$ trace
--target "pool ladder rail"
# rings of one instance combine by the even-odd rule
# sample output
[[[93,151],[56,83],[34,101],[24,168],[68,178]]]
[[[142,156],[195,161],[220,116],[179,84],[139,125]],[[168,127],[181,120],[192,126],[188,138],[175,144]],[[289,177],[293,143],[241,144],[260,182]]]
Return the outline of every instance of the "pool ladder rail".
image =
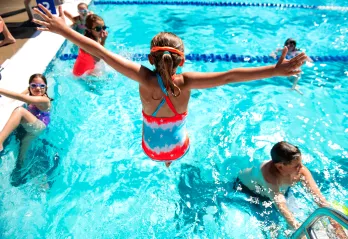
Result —
[[[313,225],[321,218],[325,216],[329,217],[333,219],[342,226],[347,229],[348,229],[348,216],[337,210],[329,207],[322,207],[315,210],[302,224],[293,234],[290,239],[296,239],[300,238],[303,234],[308,238],[312,239],[316,239],[318,238],[315,233],[313,229]]]

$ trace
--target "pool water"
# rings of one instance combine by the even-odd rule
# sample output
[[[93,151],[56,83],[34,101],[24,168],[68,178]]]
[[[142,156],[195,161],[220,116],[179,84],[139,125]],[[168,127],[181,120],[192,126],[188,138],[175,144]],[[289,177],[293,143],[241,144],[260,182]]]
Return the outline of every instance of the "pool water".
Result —
[[[74,60],[62,61],[58,58],[53,60],[45,73],[49,81],[49,95],[53,97],[52,122],[48,131],[36,141],[27,163],[30,179],[19,187],[11,186],[11,177],[18,151],[18,140],[13,136],[6,143],[6,153],[0,164],[1,198],[0,230],[2,238],[285,238],[290,232],[284,220],[269,202],[259,200],[234,189],[233,183],[239,171],[268,159],[271,146],[278,141],[285,140],[299,146],[303,154],[304,161],[327,200],[347,205],[348,135],[348,70],[345,62],[332,62],[308,64],[302,68],[304,72],[299,84],[303,95],[290,90],[292,84],[285,78],[279,77],[246,83],[232,84],[217,88],[193,91],[189,106],[188,129],[191,141],[191,148],[187,155],[168,169],[162,164],[152,161],[143,154],[141,146],[142,115],[137,84],[106,66],[98,82],[87,83],[73,77],[71,73]],[[154,6],[137,6],[90,6],[92,10],[104,18],[110,33],[105,47],[128,58],[134,53],[148,53],[151,38],[160,31],[172,31],[184,39],[186,53],[197,53],[267,55],[291,36],[298,41],[298,46],[310,55],[348,55],[348,36],[347,12],[297,9],[200,7],[186,6]],[[317,207],[309,195],[299,185],[292,188],[288,202],[297,219],[302,222]],[[238,67],[263,66],[259,63],[207,62],[187,61],[181,71],[223,71]],[[344,6],[344,2],[310,1],[291,3]],[[71,43],[67,42],[58,55],[74,51]],[[52,174],[45,174],[59,158],[59,164]],[[150,68],[149,62],[138,62]]]

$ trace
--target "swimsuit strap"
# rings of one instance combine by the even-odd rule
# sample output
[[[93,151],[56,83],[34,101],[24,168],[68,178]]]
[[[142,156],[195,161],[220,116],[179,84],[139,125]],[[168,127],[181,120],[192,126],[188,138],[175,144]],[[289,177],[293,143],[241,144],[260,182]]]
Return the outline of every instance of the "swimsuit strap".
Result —
[[[159,110],[164,104],[164,102],[168,102],[167,103],[169,107],[175,115],[179,115],[178,114],[168,95],[168,93],[165,86],[164,85],[161,76],[159,74],[155,74],[157,75],[157,80],[160,87],[162,91],[165,95],[165,96],[157,107],[155,111],[152,115],[152,116],[156,116],[156,115]]]
[[[160,103],[157,107],[153,114],[152,115],[152,116],[156,116],[156,115],[160,108],[164,105],[165,101],[165,100],[163,97]]]

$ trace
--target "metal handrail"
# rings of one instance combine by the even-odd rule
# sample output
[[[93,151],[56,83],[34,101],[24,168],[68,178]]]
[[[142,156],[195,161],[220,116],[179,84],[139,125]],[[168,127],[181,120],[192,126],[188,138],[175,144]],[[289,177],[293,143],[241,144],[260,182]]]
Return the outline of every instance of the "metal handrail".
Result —
[[[324,216],[326,216],[330,217],[336,221],[341,225],[348,229],[348,218],[346,215],[339,211],[335,209],[328,207],[322,207],[315,210],[302,224],[293,234],[290,239],[295,239],[300,238],[301,234],[305,234],[307,238],[313,238],[313,232],[311,228],[315,223],[317,220]]]

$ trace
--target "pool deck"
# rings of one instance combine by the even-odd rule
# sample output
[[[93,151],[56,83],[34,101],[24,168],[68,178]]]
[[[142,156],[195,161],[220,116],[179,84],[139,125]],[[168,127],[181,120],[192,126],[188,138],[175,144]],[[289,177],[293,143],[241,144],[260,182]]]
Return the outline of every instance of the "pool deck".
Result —
[[[24,12],[8,17],[3,17],[5,22],[8,26],[11,33],[13,34],[17,41],[16,43],[0,48],[0,65],[7,59],[10,59],[1,73],[2,77],[0,81],[0,88],[3,88],[20,93],[24,91],[27,87],[29,77],[35,73],[43,73],[62,45],[64,43],[65,39],[59,35],[48,32],[41,32],[36,30],[35,26],[28,21],[28,16],[26,12]],[[2,96],[0,98],[0,129],[2,129],[15,108],[23,104],[22,102]],[[14,0],[15,5],[10,4],[8,0],[0,0],[0,15],[4,16],[12,11],[16,11],[24,8],[23,0]],[[85,2],[89,4],[90,0],[79,1],[71,0],[65,0],[65,2],[62,6],[64,10],[77,14],[77,4],[81,2]]]

